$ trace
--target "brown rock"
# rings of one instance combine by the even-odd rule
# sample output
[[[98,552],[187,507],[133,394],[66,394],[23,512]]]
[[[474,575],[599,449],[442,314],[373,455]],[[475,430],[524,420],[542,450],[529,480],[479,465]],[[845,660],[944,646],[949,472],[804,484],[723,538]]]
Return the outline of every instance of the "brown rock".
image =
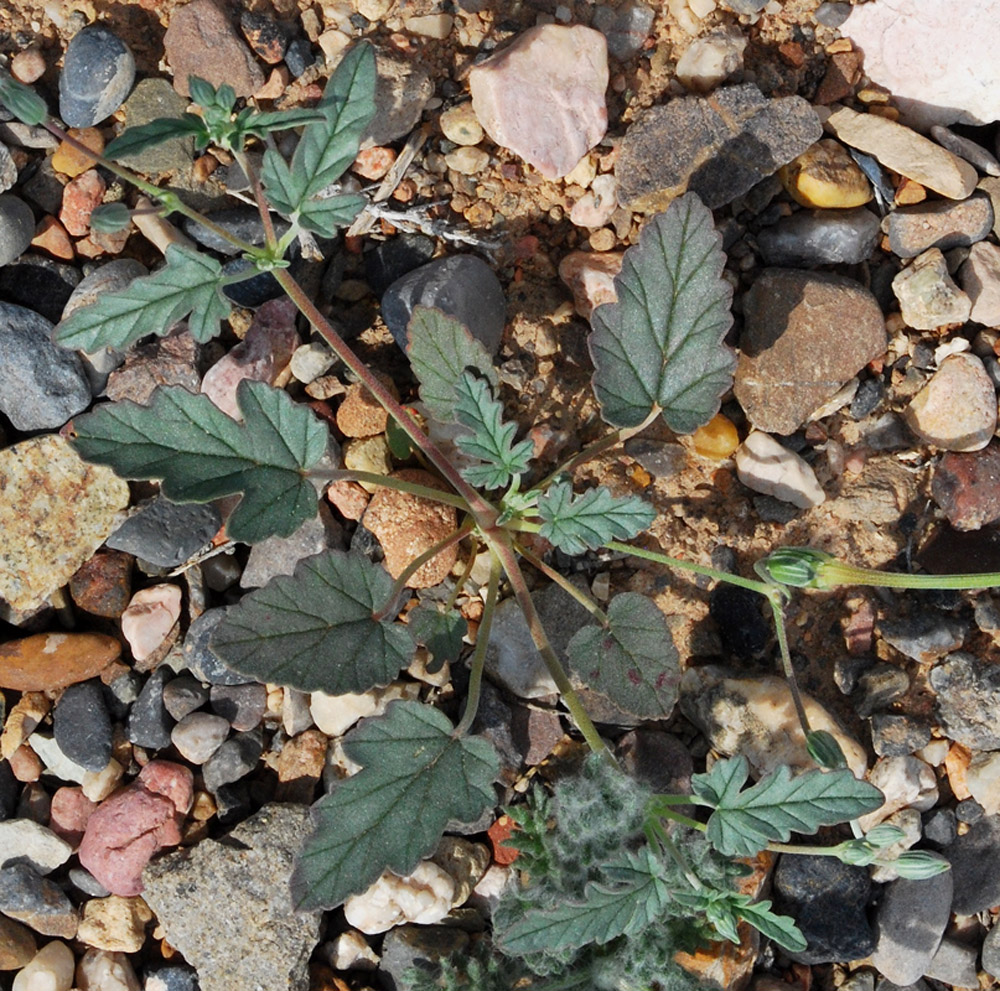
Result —
[[[44,768],[40,759],[33,749],[27,744],[22,744],[9,758],[9,765],[16,780],[23,783],[28,783],[38,781]]]
[[[950,452],[945,454],[935,469],[931,486],[931,494],[955,528],[961,530],[976,530],[1000,518],[1000,446],[995,441],[981,451],[964,453]]]
[[[106,184],[97,171],[92,169],[79,175],[64,187],[59,219],[68,233],[74,236],[83,236],[89,232],[90,218],[92,211],[101,203],[106,190]]]
[[[37,944],[34,936],[30,929],[18,922],[0,914],[0,971],[9,971],[22,969],[33,957],[37,949]]]
[[[821,106],[840,101],[851,94],[860,77],[860,72],[863,61],[863,54],[859,51],[853,50],[848,52],[839,52],[832,55],[827,71],[816,92],[815,102]]]
[[[365,527],[375,534],[384,550],[386,568],[393,577],[398,577],[414,559],[454,531],[457,525],[457,514],[454,507],[400,491],[380,487],[371,499],[363,520]],[[412,574],[406,584],[410,588],[432,587],[445,579],[457,559],[457,546],[442,551]],[[445,491],[447,486],[436,477],[421,469],[403,469],[392,473],[390,477]]]
[[[174,74],[174,89],[183,96],[190,96],[188,75],[197,75],[217,87],[227,83],[232,86],[238,97],[249,97],[264,84],[264,75],[249,49],[237,35],[226,13],[211,0],[193,0],[185,5],[174,8],[163,41],[166,59]]]
[[[17,691],[50,691],[86,680],[99,674],[103,668],[119,657],[121,650],[120,642],[109,636],[89,633],[45,633],[11,641],[0,646],[0,687]]]
[[[310,729],[286,741],[278,757],[277,768],[279,783],[275,796],[276,801],[298,803],[308,805],[312,803],[315,789],[322,775],[326,757],[328,742],[327,736],[318,730]]]
[[[374,436],[385,432],[388,419],[388,414],[367,389],[361,383],[354,383],[347,388],[344,399],[337,411],[336,418],[337,426],[346,437],[357,438]],[[380,381],[388,388],[395,398],[398,398],[398,391],[390,378],[382,374],[376,374]]]
[[[160,385],[180,385],[190,391],[197,392],[201,381],[196,365],[199,353],[199,345],[189,333],[185,331],[129,350],[124,365],[111,373],[106,392],[108,398],[114,401],[129,399],[141,404],[147,403],[154,389]]]
[[[740,341],[741,351],[734,384],[735,394],[755,428],[784,435],[794,432],[812,412],[829,399],[866,364],[884,353],[887,341],[881,309],[871,292],[855,281],[833,274],[776,268],[763,270],[744,299],[745,325]]]
[[[45,252],[55,258],[71,262],[75,256],[74,247],[64,227],[55,217],[46,216],[37,225],[35,235],[31,242],[31,246]]]
[[[127,607],[131,594],[131,572],[133,560],[131,555],[116,550],[101,550],[82,566],[70,579],[70,592],[76,606],[89,613],[106,618],[119,618]]]
[[[334,481],[328,488],[326,495],[331,504],[347,519],[354,520],[360,520],[364,514],[370,497],[368,493],[362,486],[355,482],[346,480]]]
[[[23,744],[50,711],[51,703],[43,693],[32,691],[24,693],[8,714],[3,726],[3,732],[0,736],[0,758],[7,759]]]
[[[996,429],[998,413],[996,391],[980,359],[965,351],[944,358],[934,374],[910,403],[903,415],[907,426],[923,441],[947,451],[977,451],[986,448]]]
[[[80,151],[64,140],[56,150],[51,159],[52,169],[71,178],[75,178],[95,165],[95,157]],[[100,154],[104,147],[104,137],[98,128],[89,127],[80,129],[70,128],[67,133],[96,154]]]

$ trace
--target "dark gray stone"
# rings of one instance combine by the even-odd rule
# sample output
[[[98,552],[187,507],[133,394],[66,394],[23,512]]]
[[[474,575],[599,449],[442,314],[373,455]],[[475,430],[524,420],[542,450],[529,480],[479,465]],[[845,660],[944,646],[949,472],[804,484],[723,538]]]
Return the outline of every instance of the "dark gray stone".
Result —
[[[126,735],[133,744],[152,750],[159,750],[170,745],[174,721],[165,708],[163,700],[163,691],[165,683],[173,677],[173,671],[162,665],[150,675],[129,712],[126,727]]]
[[[93,126],[105,120],[121,106],[131,90],[135,76],[134,58],[125,43],[103,25],[93,25],[84,29],[74,36],[67,48],[59,81],[59,114],[68,126],[81,128]]]
[[[990,232],[994,218],[990,197],[985,192],[977,191],[965,200],[942,200],[900,207],[891,212],[886,221],[891,251],[901,258],[912,258],[931,247],[946,251],[956,247],[968,246],[985,238]]]
[[[16,864],[0,869],[0,912],[33,928],[36,932],[65,939],[75,937],[78,925],[77,911],[58,885],[39,875],[35,869],[26,864]]]
[[[163,688],[163,698],[164,706],[172,718],[179,721],[205,704],[209,699],[209,688],[188,674],[182,674],[168,681]]]
[[[909,688],[910,682],[909,677],[905,670],[883,662],[878,662],[859,676],[857,687],[852,695],[857,713],[866,719],[878,711],[886,709],[891,703],[901,697]]]
[[[202,767],[205,786],[210,792],[216,793],[226,786],[231,785],[252,772],[256,767],[263,750],[263,741],[261,731],[257,731],[238,733],[226,740]]]
[[[616,9],[601,4],[594,9],[592,27],[604,34],[609,56],[621,60],[627,59],[639,51],[652,29],[655,13],[650,7],[641,3],[629,2]]]
[[[925,813],[923,820],[922,835],[926,842],[936,848],[941,848],[947,846],[954,841],[957,835],[957,817],[952,809],[938,808]]]
[[[760,657],[769,643],[772,633],[770,621],[764,617],[763,609],[767,601],[757,592],[720,582],[712,590],[709,597],[709,613],[718,630],[724,650],[732,657],[745,662]]]
[[[795,267],[834,264],[856,264],[867,260],[876,248],[880,235],[880,223],[876,215],[862,206],[852,209],[799,211],[758,233],[758,247],[766,264]]]
[[[931,663],[961,648],[968,631],[968,623],[958,618],[928,611],[922,611],[905,618],[880,621],[878,628],[879,634],[888,644],[909,658],[925,663]]]
[[[79,867],[69,869],[68,875],[70,882],[80,891],[93,898],[103,898],[108,896],[112,893],[98,882],[90,872]]]
[[[81,274],[75,267],[38,254],[28,253],[0,270],[0,297],[7,302],[23,306],[56,323],[60,319],[65,305],[81,280]]]
[[[657,793],[666,794],[690,793],[690,778],[693,771],[693,760],[687,747],[675,736],[657,729],[649,728],[639,728],[630,731],[617,741],[615,751],[625,772]]]
[[[106,767],[112,757],[112,727],[110,715],[105,700],[105,693],[100,680],[96,678],[67,687],[55,706],[53,713],[53,724],[55,740],[65,755],[89,771],[100,772]]]
[[[17,167],[13,157],[6,145],[0,142],[0,193],[4,193],[15,185],[18,176]]]
[[[925,971],[925,976],[954,987],[963,988],[978,988],[977,965],[977,953],[976,948],[953,939],[943,938],[936,953]]]
[[[721,5],[725,8],[739,15],[752,16],[762,11],[770,0],[721,0]]]
[[[1000,903],[1000,816],[995,815],[982,818],[942,851],[951,864],[951,871],[954,887],[952,910],[959,915],[972,915]]]
[[[871,726],[873,749],[878,756],[900,756],[912,754],[928,744],[931,738],[931,729],[928,724],[910,715],[893,713],[877,713],[871,717]]]
[[[433,239],[422,234],[409,232],[402,232],[389,239],[380,242],[364,255],[365,278],[375,295],[382,296],[392,283],[422,265],[430,262],[435,250],[435,243]]]
[[[35,227],[34,215],[29,205],[19,197],[8,193],[2,193],[0,197],[0,267],[8,265],[27,250],[34,235]]]
[[[677,98],[646,111],[627,129],[615,167],[619,203],[631,210],[652,214],[665,208],[673,198],[688,190],[697,193],[711,210],[727,204],[776,171],[822,137],[822,126],[809,104],[798,95],[768,100],[753,83],[717,88],[710,97],[692,96]]]
[[[958,803],[955,808],[956,817],[958,821],[968,824],[972,824],[977,822],[982,819],[985,813],[984,807],[972,797],[963,800]]]
[[[981,958],[982,969],[995,978],[1000,979],[1000,925],[995,924],[990,930],[983,943]]]
[[[849,408],[850,415],[855,420],[862,420],[875,410],[883,400],[885,396],[885,387],[881,379],[875,378],[866,378],[861,381]]]
[[[172,568],[184,563],[208,544],[220,528],[222,521],[219,511],[210,504],[176,504],[159,496],[125,521],[106,541],[108,547],[126,552],[157,567]]]
[[[809,964],[860,959],[869,955],[875,949],[876,939],[867,918],[865,909],[870,894],[871,882],[867,868],[845,865],[832,858],[784,854],[780,857],[774,878],[775,911],[789,915],[795,920],[808,944],[806,951],[788,955],[799,962]]]
[[[433,977],[438,971],[439,961],[453,954],[460,953],[469,946],[469,936],[459,929],[442,926],[403,925],[390,930],[386,935],[382,946],[379,975],[382,986],[388,991],[400,991],[411,986],[403,981],[404,975],[413,967],[428,974],[427,987],[433,986]]]
[[[290,42],[285,53],[284,61],[293,78],[298,78],[304,74],[307,69],[315,63],[316,57],[309,39],[299,37]]]
[[[19,783],[15,778],[8,762],[4,760],[0,765],[0,822],[12,817],[17,804]]]
[[[244,732],[256,728],[260,723],[267,706],[267,692],[265,686],[257,683],[250,683],[236,686],[216,685],[211,686],[210,703],[213,711],[229,721],[234,730]]]
[[[7,303],[0,303],[0,411],[6,414],[15,428],[22,431],[51,430],[61,427],[73,416],[85,410],[91,402],[91,389],[81,362],[75,353],[59,347],[51,342],[52,324],[43,317],[23,307]]]
[[[377,78],[374,102],[376,113],[362,137],[362,148],[374,145],[385,145],[404,137],[418,124],[426,105],[434,94],[434,84],[427,65],[419,59],[402,58],[385,49],[379,49],[376,53]]]
[[[144,973],[145,981],[143,991],[200,991],[200,984],[194,968],[181,964],[172,964],[168,965],[155,965],[146,969]]]
[[[394,282],[381,298],[382,317],[398,345],[405,350],[407,342],[407,326],[415,306],[434,307],[462,322],[483,345],[490,355],[494,355],[499,347],[505,323],[505,300],[501,284],[488,264],[476,255],[456,255],[435,260],[410,272]]]
[[[262,223],[258,211],[253,206],[224,208],[208,215],[211,221],[230,234],[254,245],[263,245],[265,237]],[[181,225],[186,233],[203,246],[228,256],[236,256],[241,254],[241,250],[214,231],[192,219],[186,217]],[[275,232],[279,237],[288,231],[289,224],[277,217],[274,222]]]
[[[305,521],[294,533],[287,537],[273,536],[253,545],[240,580],[240,586],[246,589],[264,587],[273,577],[293,574],[298,563],[306,558],[319,554],[336,545],[340,529],[328,507],[321,503],[317,515]]]
[[[216,627],[224,619],[226,608],[214,608],[206,611],[192,623],[184,640],[183,649],[184,662],[190,672],[199,680],[214,685],[239,685],[253,681],[246,676],[239,674],[225,667],[211,650],[209,644]]]
[[[624,446],[625,453],[636,460],[645,470],[656,477],[669,477],[679,473],[688,463],[688,451],[680,444],[641,437],[635,437],[627,440]]]
[[[126,129],[143,125],[160,118],[178,118],[184,116],[188,101],[177,93],[167,79],[150,77],[139,81],[124,104],[125,124]],[[120,165],[141,173],[155,175],[170,172],[186,171],[193,161],[194,149],[194,136],[178,136],[132,154],[117,158]]]
[[[932,669],[929,676],[930,685],[937,694],[937,705],[940,721],[947,737],[968,747],[974,751],[1000,750],[1000,727],[995,716],[1000,709],[1000,666],[978,658],[970,653],[959,651],[951,655]]]

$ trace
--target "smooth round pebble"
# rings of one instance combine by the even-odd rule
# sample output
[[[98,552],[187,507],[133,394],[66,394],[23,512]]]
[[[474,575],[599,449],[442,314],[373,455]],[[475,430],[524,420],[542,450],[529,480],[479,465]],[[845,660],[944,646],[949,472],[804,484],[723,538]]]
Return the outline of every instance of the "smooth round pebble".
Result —
[[[25,967],[15,975],[11,991],[68,991],[73,985],[75,962],[72,950],[63,942],[56,940],[45,945]]]
[[[128,47],[107,28],[101,25],[93,25],[79,32],[71,41],[67,49],[59,82],[59,102],[60,116],[69,127],[89,127],[102,122],[121,106],[131,90],[135,76],[135,61]]]
[[[0,266],[8,265],[22,254],[29,246],[34,235],[35,225],[33,213],[28,204],[18,197],[11,194],[0,194]]]
[[[209,698],[209,689],[190,675],[182,674],[165,685],[163,691],[163,702],[166,709],[174,719],[181,720],[205,704]]]
[[[34,83],[44,74],[46,66],[44,55],[36,48],[31,48],[13,55],[10,65],[11,75],[18,81],[27,85]]]
[[[56,705],[53,713],[54,737],[60,748],[66,756],[89,771],[100,772],[106,767],[112,756],[112,725],[100,680],[95,678],[68,687]]]
[[[204,764],[220,747],[225,740],[230,730],[230,723],[222,717],[203,712],[192,712],[181,720],[172,730],[171,741],[184,758],[197,765]]]
[[[445,155],[445,161],[448,167],[464,175],[474,175],[484,170],[489,163],[489,155],[484,151],[478,148],[465,146],[457,149]]]
[[[475,146],[483,139],[484,131],[476,116],[471,103],[465,103],[445,111],[441,116],[440,123],[442,131],[447,139],[461,146]]]

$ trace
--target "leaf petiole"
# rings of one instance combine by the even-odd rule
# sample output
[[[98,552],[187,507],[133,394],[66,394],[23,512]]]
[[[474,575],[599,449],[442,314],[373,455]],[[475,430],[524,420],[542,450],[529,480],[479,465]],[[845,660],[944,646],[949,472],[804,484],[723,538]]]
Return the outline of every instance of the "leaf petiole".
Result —
[[[477,714],[480,698],[483,672],[488,644],[497,602],[502,566],[497,556],[491,552],[491,567],[484,610],[476,636],[476,645],[470,664],[470,676],[464,713],[452,735],[456,739],[469,732]]]

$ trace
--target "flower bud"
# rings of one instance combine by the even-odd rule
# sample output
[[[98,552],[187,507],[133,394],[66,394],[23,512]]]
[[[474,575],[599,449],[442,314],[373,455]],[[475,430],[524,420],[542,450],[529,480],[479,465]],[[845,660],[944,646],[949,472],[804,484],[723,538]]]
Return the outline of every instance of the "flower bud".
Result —
[[[831,587],[836,581],[824,580],[823,573],[827,563],[835,563],[835,558],[830,554],[810,548],[784,547],[774,551],[761,562],[763,570],[771,580],[779,584],[795,587],[824,588]]]

